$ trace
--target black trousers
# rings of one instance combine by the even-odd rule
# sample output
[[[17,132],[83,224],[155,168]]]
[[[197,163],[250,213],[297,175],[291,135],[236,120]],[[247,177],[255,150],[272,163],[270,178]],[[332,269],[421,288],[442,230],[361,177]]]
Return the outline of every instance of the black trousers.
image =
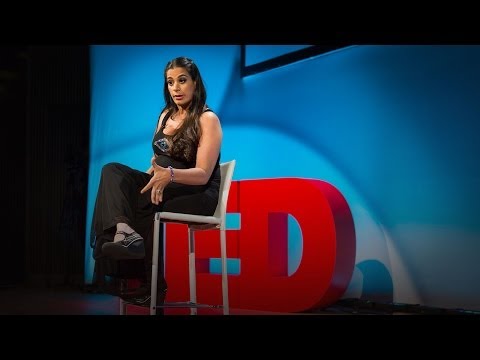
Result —
[[[201,215],[213,215],[218,201],[218,194],[202,186],[192,186],[175,183],[171,183],[166,186],[163,193],[163,201],[158,205],[151,203],[151,191],[141,194],[140,190],[151,180],[151,175],[119,163],[110,163],[103,166],[96,200],[92,224],[96,239],[94,247],[94,259],[102,258],[101,247],[105,241],[112,241],[116,228],[116,223],[126,223],[143,237],[145,241],[145,266],[147,283],[150,282],[153,250],[153,221],[155,212],[160,211],[178,212]],[[160,232],[159,265],[159,272],[158,289],[166,287],[163,273],[163,224]]]

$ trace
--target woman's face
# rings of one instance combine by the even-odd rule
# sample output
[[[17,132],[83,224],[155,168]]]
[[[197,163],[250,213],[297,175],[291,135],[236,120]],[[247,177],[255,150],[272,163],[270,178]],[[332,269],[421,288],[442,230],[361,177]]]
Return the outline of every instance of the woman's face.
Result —
[[[169,92],[173,100],[177,105],[185,108],[189,105],[192,100],[196,84],[191,77],[186,69],[181,67],[176,67],[178,68],[169,69],[166,74],[167,76],[167,81]]]

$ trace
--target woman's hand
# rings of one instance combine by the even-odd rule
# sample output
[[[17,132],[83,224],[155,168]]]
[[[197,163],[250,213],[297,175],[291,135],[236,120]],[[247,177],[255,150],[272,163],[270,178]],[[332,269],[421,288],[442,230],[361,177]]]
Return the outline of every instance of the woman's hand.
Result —
[[[158,205],[163,199],[163,191],[165,187],[170,181],[170,170],[161,166],[156,164],[155,157],[152,157],[151,163],[153,170],[153,176],[147,184],[141,191],[142,194],[146,192],[151,188],[151,200],[153,204]]]

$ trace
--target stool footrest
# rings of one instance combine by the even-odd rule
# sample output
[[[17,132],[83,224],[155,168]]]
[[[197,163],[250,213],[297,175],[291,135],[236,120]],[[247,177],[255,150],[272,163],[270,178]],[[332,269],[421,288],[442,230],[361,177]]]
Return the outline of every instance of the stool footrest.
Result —
[[[216,305],[202,304],[191,302],[171,302],[169,303],[165,303],[161,305],[158,305],[154,308],[221,308],[224,306],[220,305]]]

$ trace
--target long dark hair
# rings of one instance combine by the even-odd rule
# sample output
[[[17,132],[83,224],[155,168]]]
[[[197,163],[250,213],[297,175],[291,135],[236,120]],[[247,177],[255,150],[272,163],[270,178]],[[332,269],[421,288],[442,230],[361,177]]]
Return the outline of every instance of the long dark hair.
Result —
[[[186,57],[177,57],[167,63],[164,72],[164,93],[165,107],[161,110],[171,114],[178,109],[171,96],[168,88],[167,75],[167,71],[176,68],[185,68],[196,85],[191,103],[187,111],[187,115],[181,126],[177,130],[171,139],[173,144],[170,155],[176,158],[181,159],[190,163],[194,163],[196,156],[198,144],[201,134],[201,130],[199,122],[199,118],[206,108],[206,101],[207,95],[203,80],[196,64],[190,59]]]

